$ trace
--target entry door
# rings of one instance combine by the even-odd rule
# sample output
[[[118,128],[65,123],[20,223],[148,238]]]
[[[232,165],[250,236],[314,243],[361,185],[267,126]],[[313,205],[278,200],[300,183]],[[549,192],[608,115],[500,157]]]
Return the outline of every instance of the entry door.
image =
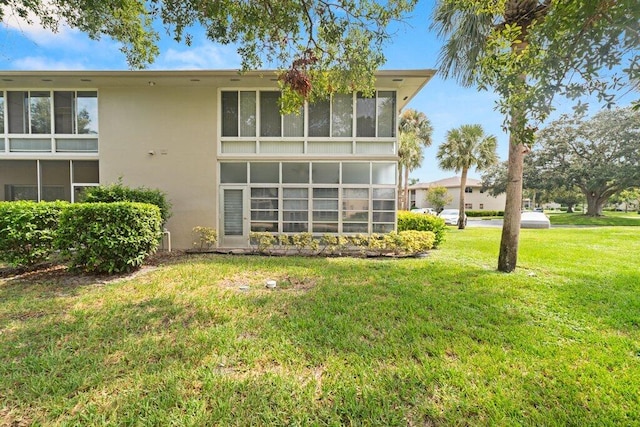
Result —
[[[232,248],[241,248],[248,247],[249,243],[248,236],[247,205],[246,198],[246,189],[239,187],[228,187],[221,190],[221,211],[220,226],[221,234],[220,243],[221,247]]]

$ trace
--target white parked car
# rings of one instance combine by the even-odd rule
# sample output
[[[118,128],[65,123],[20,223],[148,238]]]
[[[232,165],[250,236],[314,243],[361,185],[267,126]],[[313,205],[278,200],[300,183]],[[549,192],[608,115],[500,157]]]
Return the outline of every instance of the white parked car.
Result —
[[[440,212],[441,213],[437,215],[445,220],[445,224],[450,225],[458,225],[459,211],[458,209],[444,209],[444,210]],[[465,213],[464,222],[465,227],[467,223],[467,217]]]
[[[550,221],[548,217],[544,213],[535,211],[531,212],[527,211],[521,213],[521,217],[520,228],[533,228],[546,229],[550,228]]]
[[[425,214],[436,215],[436,212],[431,208],[417,208],[410,211],[413,213],[421,213]]]

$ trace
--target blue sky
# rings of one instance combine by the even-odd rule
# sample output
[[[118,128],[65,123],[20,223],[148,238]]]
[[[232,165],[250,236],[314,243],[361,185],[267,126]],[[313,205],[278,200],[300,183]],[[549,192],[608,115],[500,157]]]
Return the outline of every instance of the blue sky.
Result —
[[[106,38],[100,41],[93,41],[78,31],[63,27],[58,33],[54,34],[35,25],[29,25],[19,19],[8,17],[0,28],[0,70],[128,70],[124,55],[119,50],[118,44]],[[443,171],[438,168],[435,158],[437,146],[443,142],[447,131],[463,124],[481,124],[487,134],[495,134],[499,143],[498,154],[504,161],[507,156],[508,137],[501,129],[503,117],[494,110],[496,97],[491,92],[479,92],[473,88],[463,88],[453,81],[445,81],[436,76],[407,106],[423,112],[430,118],[434,128],[433,146],[425,150],[424,165],[410,175],[424,183],[454,175],[452,171]],[[437,58],[441,43],[428,29],[433,1],[420,1],[417,8],[406,22],[395,26],[393,40],[386,45],[385,52],[387,59],[384,69],[414,69],[437,68]],[[191,47],[178,44],[166,36],[160,43],[161,53],[150,69],[233,69],[239,67],[240,62],[234,47],[217,45],[209,42],[204,38],[195,37]],[[558,104],[559,110],[569,110],[569,105]],[[478,178],[479,174],[472,170],[470,176]]]

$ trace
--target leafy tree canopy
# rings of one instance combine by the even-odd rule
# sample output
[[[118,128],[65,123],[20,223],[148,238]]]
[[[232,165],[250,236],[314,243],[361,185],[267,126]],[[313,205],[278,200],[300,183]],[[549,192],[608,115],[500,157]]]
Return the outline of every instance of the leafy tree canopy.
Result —
[[[454,77],[463,84],[493,89],[500,96],[499,109],[505,116],[505,123],[517,134],[520,141],[531,141],[537,125],[550,114],[552,98],[559,94],[575,100],[590,93],[609,106],[615,102],[615,95],[622,87],[637,88],[640,80],[640,7],[636,0],[441,0],[436,10],[433,27],[443,36],[449,36],[441,53],[441,72],[446,76]],[[585,107],[577,101],[577,108],[582,111]]]
[[[429,187],[426,193],[426,201],[438,212],[442,211],[445,206],[453,200],[446,187],[442,186],[434,186]]]
[[[547,181],[548,185],[565,188],[575,186],[581,190],[587,199],[588,205],[587,215],[600,215],[605,202],[613,195],[631,187],[637,187],[640,183],[640,111],[634,111],[631,107],[608,111],[602,111],[587,121],[580,116],[563,116],[540,132],[538,138],[539,145],[531,154],[533,165],[537,173]]]
[[[245,0],[200,1],[196,0],[5,0],[0,3],[0,20],[12,13],[28,21],[39,20],[45,28],[56,31],[63,23],[87,33],[93,40],[107,35],[120,43],[131,68],[142,68],[153,61],[158,54],[159,35],[154,25],[161,23],[165,30],[178,41],[190,45],[192,37],[190,31],[197,26],[203,27],[208,39],[219,44],[237,44],[243,70],[260,69],[266,65],[281,70],[279,80],[284,90],[283,105],[289,113],[305,99],[324,98],[328,93],[360,90],[370,94],[373,89],[373,72],[385,62],[380,47],[389,37],[387,27],[392,21],[399,20],[415,6],[417,0],[340,0],[336,1],[278,0],[253,1]]]

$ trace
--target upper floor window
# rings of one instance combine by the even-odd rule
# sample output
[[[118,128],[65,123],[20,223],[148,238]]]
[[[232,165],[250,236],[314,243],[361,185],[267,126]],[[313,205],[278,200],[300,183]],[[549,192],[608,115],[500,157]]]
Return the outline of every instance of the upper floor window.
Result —
[[[97,93],[89,91],[56,91],[54,94],[54,110],[55,134],[98,134],[97,99]]]
[[[353,95],[349,94],[334,94],[330,100],[319,101],[308,105],[308,113],[309,117],[308,132],[308,137],[352,137],[353,131]]]
[[[356,137],[395,137],[396,100],[394,91],[378,91],[371,99],[359,94],[354,99],[354,94],[334,94],[329,100],[321,100],[308,105],[297,114],[280,115],[280,91],[222,91],[221,96],[221,125],[223,137],[254,137],[258,135],[262,137],[323,137],[350,138],[354,136],[354,106],[356,114]],[[305,131],[305,112],[308,116],[306,132]]]
[[[473,193],[473,191],[472,187],[465,187],[465,193]]]
[[[361,93],[357,94],[356,108],[357,126],[356,137],[395,137],[395,131],[396,101],[394,91],[378,91],[373,98],[367,98]]]
[[[282,117],[279,112],[280,108],[279,104],[280,92],[274,91],[264,91],[260,92],[250,91],[223,91],[221,95],[222,137],[256,137],[258,108],[259,105],[260,131],[260,137],[302,137],[304,126],[304,114],[290,114]]]
[[[0,103],[0,109],[2,117],[0,130],[4,132],[4,110],[6,105],[8,120],[8,134],[97,134],[98,130],[97,99],[97,93],[93,91],[7,91],[6,104],[3,97]]]

